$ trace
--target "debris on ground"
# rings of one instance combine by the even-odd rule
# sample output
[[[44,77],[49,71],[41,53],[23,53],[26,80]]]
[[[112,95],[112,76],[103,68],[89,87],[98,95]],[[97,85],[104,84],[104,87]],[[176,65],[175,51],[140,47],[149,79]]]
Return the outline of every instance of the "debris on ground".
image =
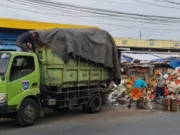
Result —
[[[154,101],[155,95],[156,95],[156,91],[157,81],[155,80],[148,81],[148,87],[147,89],[143,91],[141,96],[144,100],[144,110],[156,111],[160,111],[161,114],[163,110],[164,111],[170,111],[170,109],[165,109],[164,105],[165,106],[168,106],[163,103],[163,102],[168,99],[171,103],[173,100],[177,100],[177,104],[180,104],[180,94],[179,96],[180,88],[180,67],[179,67],[174,70],[170,69],[168,69],[166,74],[164,74],[165,81],[164,85],[165,91],[165,96],[167,97],[163,98],[160,94],[157,101]],[[119,107],[126,109],[130,99],[130,92],[133,85],[132,81],[126,76],[123,76],[123,77],[120,84],[118,85],[117,85],[113,82],[111,82],[109,86],[109,90],[108,101],[110,106],[114,106]],[[135,102],[132,106],[132,110],[136,108]],[[170,107],[170,102],[169,105]]]

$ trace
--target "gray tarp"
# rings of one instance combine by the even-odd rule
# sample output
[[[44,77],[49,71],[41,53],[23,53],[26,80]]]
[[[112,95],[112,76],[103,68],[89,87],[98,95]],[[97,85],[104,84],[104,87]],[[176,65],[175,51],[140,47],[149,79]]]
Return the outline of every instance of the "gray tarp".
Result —
[[[106,67],[113,68],[113,71],[116,78],[120,79],[120,68],[117,51],[115,43],[111,35],[106,31],[98,29],[51,29],[49,30],[35,31],[39,33],[39,40],[47,45],[49,45],[56,54],[59,55],[67,64],[69,54],[73,54],[73,56],[80,56],[84,59],[97,63],[102,64]]]

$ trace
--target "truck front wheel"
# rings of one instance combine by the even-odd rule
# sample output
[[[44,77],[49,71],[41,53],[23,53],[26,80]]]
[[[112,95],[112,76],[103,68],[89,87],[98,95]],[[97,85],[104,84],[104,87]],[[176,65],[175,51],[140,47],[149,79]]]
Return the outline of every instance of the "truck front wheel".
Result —
[[[17,113],[17,118],[16,116],[17,121],[20,125],[24,127],[33,125],[35,122],[37,118],[38,114],[38,106],[35,100],[28,98],[30,99],[25,99],[20,106],[20,107]]]

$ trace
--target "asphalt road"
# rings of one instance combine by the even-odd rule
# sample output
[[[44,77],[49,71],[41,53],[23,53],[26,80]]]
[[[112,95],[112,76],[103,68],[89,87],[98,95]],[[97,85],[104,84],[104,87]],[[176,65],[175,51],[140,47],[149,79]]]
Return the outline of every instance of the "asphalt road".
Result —
[[[26,128],[19,128],[14,121],[10,120],[0,120],[0,135],[180,135],[180,112],[175,113],[155,112],[143,112],[131,110],[132,111],[126,110],[123,111],[119,109],[109,109],[97,114],[90,115],[88,114],[83,114],[77,111],[66,113],[58,114],[60,113],[51,113],[43,119],[39,119],[35,126],[30,127]]]

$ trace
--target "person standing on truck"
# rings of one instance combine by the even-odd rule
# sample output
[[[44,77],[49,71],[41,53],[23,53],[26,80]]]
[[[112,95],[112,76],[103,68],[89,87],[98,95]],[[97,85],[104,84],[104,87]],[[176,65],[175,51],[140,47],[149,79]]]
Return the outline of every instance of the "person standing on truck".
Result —
[[[140,79],[136,79],[135,77],[131,77],[132,82],[134,82],[133,87],[131,91],[131,95],[130,100],[128,107],[130,110],[131,106],[131,105],[135,97],[137,98],[137,108],[139,108],[139,103],[141,95],[142,92],[141,92],[143,88],[146,88],[147,86],[146,82],[144,80]]]
[[[28,52],[29,49],[33,49],[31,50],[35,51],[36,43],[37,39],[39,38],[39,34],[36,32],[26,32],[22,34],[18,37],[16,42],[17,46],[21,48],[22,50],[23,51]]]

